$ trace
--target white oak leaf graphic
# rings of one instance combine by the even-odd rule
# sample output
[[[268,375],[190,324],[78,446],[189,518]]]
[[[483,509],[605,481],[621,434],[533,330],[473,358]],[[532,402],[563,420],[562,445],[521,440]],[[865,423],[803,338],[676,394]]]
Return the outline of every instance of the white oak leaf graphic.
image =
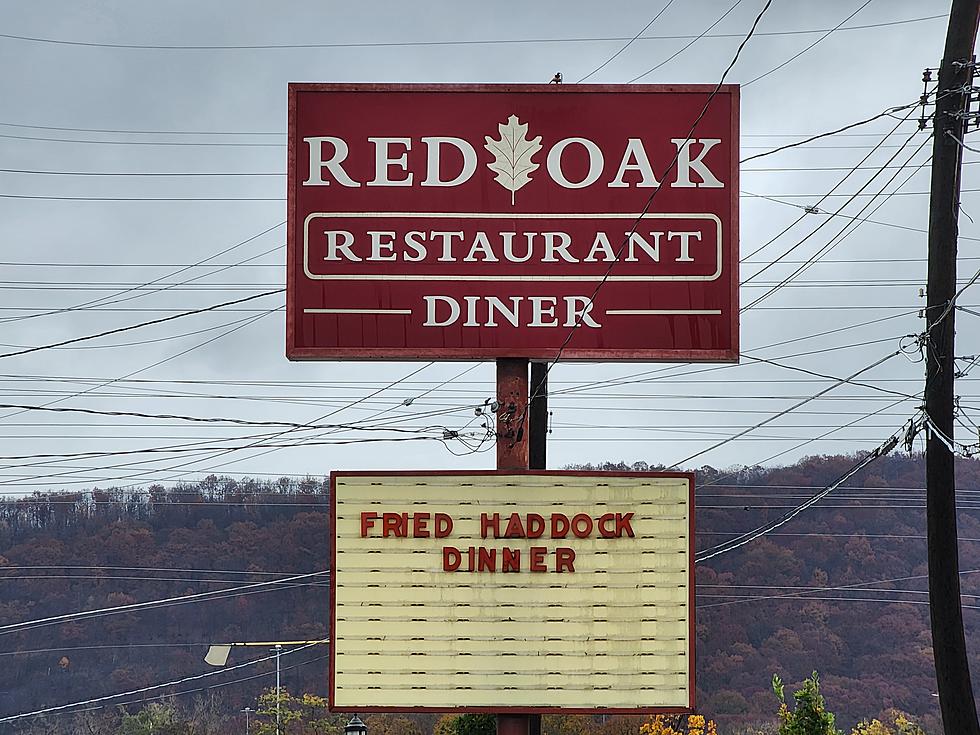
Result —
[[[517,115],[511,115],[505,124],[498,124],[500,139],[496,140],[489,136],[485,136],[486,143],[485,148],[493,155],[495,160],[487,164],[488,168],[496,174],[495,180],[503,187],[511,192],[511,204],[515,203],[515,192],[531,181],[530,173],[538,168],[539,164],[533,162],[532,158],[541,148],[541,136],[537,136],[532,139],[527,139],[528,123],[520,124]]]

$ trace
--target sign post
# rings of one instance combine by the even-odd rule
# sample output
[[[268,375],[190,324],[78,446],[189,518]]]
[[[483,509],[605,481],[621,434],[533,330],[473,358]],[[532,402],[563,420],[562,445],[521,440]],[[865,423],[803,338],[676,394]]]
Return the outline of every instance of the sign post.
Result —
[[[539,437],[531,433],[528,372],[529,360],[498,358],[496,363],[497,398],[498,402],[496,446],[497,470],[528,470],[531,444],[546,441],[546,436]],[[535,715],[514,713],[496,713],[496,735],[531,735],[531,722]]]

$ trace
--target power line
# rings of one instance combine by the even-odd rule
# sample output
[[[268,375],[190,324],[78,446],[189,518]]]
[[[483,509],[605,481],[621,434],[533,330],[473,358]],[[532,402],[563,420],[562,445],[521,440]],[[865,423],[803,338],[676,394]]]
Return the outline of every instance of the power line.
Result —
[[[817,393],[804,399],[756,424],[736,434],[730,438],[714,444],[671,465],[671,468],[676,468],[690,461],[741,437],[782,417],[850,381],[862,374],[888,361],[901,353],[900,351],[895,351],[859,370],[845,378],[840,378],[837,382]]]
[[[278,656],[292,654],[316,644],[307,644],[293,649],[278,651],[274,654],[235,665],[223,667],[217,670],[201,674],[184,677],[164,683],[152,685],[120,693],[85,700],[68,704],[44,708],[30,712],[0,718],[0,723],[11,722],[17,720],[61,711],[72,708],[95,704],[126,696],[143,693],[157,689],[168,687],[215,676],[274,659]]]
[[[729,552],[753,541],[787,523],[798,515],[824,498],[848,479],[866,466],[882,456],[889,453],[899,443],[899,436],[895,434],[853,466],[834,482],[799,505],[777,519],[715,546],[695,554],[695,563],[701,563],[725,553]]]
[[[287,44],[215,45],[162,45],[106,43],[10,34],[0,34],[0,38],[36,43],[102,48],[146,50],[254,50],[311,49],[333,48],[337,49],[368,48],[459,46],[478,45],[570,43],[627,41],[629,36],[569,38],[546,37],[519,39],[485,39],[442,41],[378,42],[346,42]],[[946,18],[945,14],[846,27],[839,30],[861,30],[926,22]],[[662,35],[642,37],[637,40],[682,40],[694,38],[740,38],[741,34],[727,33],[687,35]],[[759,32],[760,37],[773,37],[822,33],[831,29],[817,29]]]
[[[5,358],[19,356],[57,347],[61,347],[79,342],[111,335],[162,323],[189,316],[212,311],[234,305],[244,303],[268,296],[283,293],[286,289],[277,289],[270,291],[198,309],[185,311],[166,317],[104,331],[99,333],[74,338],[55,343],[37,346],[6,353],[0,354],[0,358]]]
[[[624,45],[611,56],[590,72],[582,77],[576,81],[579,85],[605,67],[624,52],[666,12],[675,0],[669,0],[654,17]]]
[[[746,82],[742,83],[743,88],[748,86],[772,74],[788,65],[809,51],[832,34],[842,28],[846,22],[850,20],[870,4],[873,0],[865,0],[865,2],[841,21],[834,28],[830,29],[818,38],[790,58],[760,75]]]
[[[851,129],[868,124],[884,117],[889,117],[895,113],[915,108],[921,103],[917,101],[912,103],[890,108],[870,117],[843,126],[830,131],[811,136],[802,140],[787,144],[768,151],[741,159],[740,164],[811,143],[817,140],[839,134]]]
[[[72,621],[117,614],[163,606],[194,603],[214,598],[220,595],[264,588],[330,574],[328,570],[297,575],[205,592],[159,599],[63,614],[9,624],[0,625],[0,636],[10,633]],[[0,718],[0,722],[6,721]]]
[[[743,0],[736,0],[729,8],[699,35],[692,38],[688,44],[684,46],[666,59],[655,66],[627,81],[627,83],[631,84],[659,69],[690,48],[699,40],[703,38],[738,6]]]

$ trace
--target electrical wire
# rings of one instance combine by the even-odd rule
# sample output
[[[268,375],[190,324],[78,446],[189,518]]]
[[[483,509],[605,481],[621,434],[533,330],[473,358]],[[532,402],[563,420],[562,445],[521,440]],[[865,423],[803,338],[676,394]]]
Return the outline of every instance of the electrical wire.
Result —
[[[772,0],[767,0],[755,18],[749,30],[744,36],[730,62],[722,74],[720,79],[706,99],[705,103],[685,137],[685,144],[690,141],[699,124],[707,112],[713,100],[721,89],[728,75],[739,59],[743,50],[756,31],[759,23],[772,4]],[[536,398],[573,337],[577,328],[581,326],[582,314],[576,319],[559,348],[554,359],[549,363],[538,386],[530,386],[530,397],[519,418],[516,435],[522,430],[527,419],[528,409]],[[657,194],[661,190],[658,186],[651,193],[636,219],[633,222],[614,258],[597,284],[589,298],[589,303],[593,303],[599,291],[608,280],[614,266],[644,216],[650,209]],[[666,179],[666,174],[676,165],[684,145],[681,145],[666,168],[661,180]],[[729,10],[733,9],[742,0],[738,0]]]
[[[325,570],[254,583],[204,592],[133,603],[63,614],[9,624],[0,625],[0,636],[15,632],[74,621],[166,606],[199,602],[217,597],[217,596],[269,588],[273,586],[330,574],[330,570]]]
[[[628,84],[632,84],[659,69],[690,48],[696,43],[703,38],[738,6],[743,0],[736,0],[728,9],[700,34],[692,39],[684,46],[666,59],[655,66],[627,81]],[[768,8],[768,2],[763,12]]]
[[[738,439],[755,430],[767,425],[835,389],[851,381],[860,375],[877,367],[900,354],[900,351],[895,351],[859,370],[846,378],[841,378],[836,382],[812,396],[806,398],[752,426],[734,435],[730,438],[714,444],[671,465],[671,469],[679,467],[732,441]]]
[[[136,324],[112,329],[94,334],[69,339],[54,343],[32,347],[11,352],[0,354],[0,358],[14,357],[54,348],[124,332],[166,322],[185,317],[213,311],[234,305],[248,302],[268,296],[283,293],[286,289],[273,290],[235,300],[225,302],[198,309],[183,311],[177,314]]]
[[[855,10],[851,13],[833,28],[828,30],[822,35],[790,58],[775,67],[760,75],[748,81],[741,84],[742,89],[772,74],[788,65],[809,51],[827,38],[832,34],[842,28],[846,22],[850,20],[870,4],[874,0],[867,0]]]
[[[889,117],[896,113],[911,109],[921,105],[918,101],[890,108],[870,117],[843,126],[833,130],[811,136],[799,141],[784,145],[771,150],[741,159],[740,164],[753,160],[771,155],[808,144],[827,137],[837,135],[851,129],[871,123],[884,117]]]
[[[833,221],[834,217],[841,213],[866,189],[884,172],[884,168],[878,167],[874,174],[853,194],[849,194],[847,200],[801,239],[788,248],[779,256],[742,281],[743,285],[751,282],[780,262],[784,258],[798,249]],[[810,210],[806,210],[796,220],[774,237],[748,255],[747,258],[751,258],[773,243],[809,215],[813,209],[817,209],[841,185],[858,169],[856,167],[847,174],[826,194],[822,196]],[[884,190],[928,142],[928,138],[924,138],[922,143],[905,162],[874,196],[879,196]],[[914,138],[918,131],[915,131],[888,160],[885,166],[895,160]],[[740,310],[745,311],[766,297],[762,296]],[[862,164],[872,156],[877,148],[876,145],[858,165]],[[845,228],[855,222],[850,220],[845,223]],[[783,283],[789,282],[793,278],[783,279]],[[918,171],[918,167],[913,170],[913,175]],[[806,262],[814,260],[812,256]],[[901,120],[896,127],[902,124]],[[871,199],[869,204],[875,200]]]
[[[0,38],[35,43],[112,49],[196,51],[205,50],[269,50],[302,49],[402,48],[482,45],[604,42],[627,41],[630,37],[593,37],[571,38],[544,37],[520,39],[492,39],[392,42],[325,42],[294,44],[213,45],[162,45],[107,43],[11,34],[0,34]],[[847,27],[840,30],[863,30],[925,22],[948,18],[945,14],[935,15]],[[730,33],[705,35],[661,35],[645,37],[639,40],[682,40],[694,38],[741,38],[740,34]],[[823,33],[829,28],[799,30],[759,32],[760,37],[774,37]],[[85,132],[117,132],[88,129]],[[77,128],[47,128],[65,130],[82,130]],[[225,133],[260,135],[267,133]],[[120,132],[149,132],[125,130]],[[169,130],[166,134],[180,134]],[[36,126],[21,126],[16,127],[40,127]]]
[[[278,656],[283,656],[298,652],[316,644],[308,644],[284,651],[278,651],[274,654],[231,666],[227,666],[215,671],[184,677],[164,683],[152,685],[124,692],[85,700],[68,704],[49,707],[22,714],[0,717],[0,724],[30,717],[34,717],[73,708],[104,702],[126,696],[143,693],[157,689],[174,686],[191,681],[195,681],[223,674],[274,659]]]
[[[896,433],[854,465],[834,482],[785,514],[770,522],[761,525],[751,531],[695,554],[695,563],[701,563],[741,547],[784,525],[803,512],[817,503],[831,493],[853,475],[880,457],[889,453],[899,442],[899,435]]]
[[[587,74],[577,80],[576,84],[581,84],[601,70],[623,53],[668,10],[675,0],[669,0],[661,9],[639,32],[630,39],[617,51],[611,56]]]

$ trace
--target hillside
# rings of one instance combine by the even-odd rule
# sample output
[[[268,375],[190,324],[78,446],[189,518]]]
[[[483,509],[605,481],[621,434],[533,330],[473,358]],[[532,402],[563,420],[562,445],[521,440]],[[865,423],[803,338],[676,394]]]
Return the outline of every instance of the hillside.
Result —
[[[221,594],[151,608],[0,630],[0,716],[90,699],[211,672],[202,660],[209,643],[235,641],[317,640],[327,635],[327,576],[309,576],[278,584],[255,584],[328,569],[327,483],[314,480],[267,483],[210,478],[198,485],[43,495],[0,503],[0,627],[64,614],[236,588]],[[698,567],[697,667],[700,709],[727,730],[771,719],[777,706],[769,685],[774,672],[793,684],[817,669],[827,701],[844,726],[893,706],[936,723],[925,572],[923,460],[898,454],[875,462],[818,505],[772,533]],[[812,458],[778,469],[750,468],[727,472],[704,467],[698,474],[697,508],[698,549],[707,548],[778,517],[842,474],[855,460],[846,456]],[[164,692],[188,692],[175,700],[219,717],[236,713],[274,683],[274,662],[231,668],[270,654],[263,648],[233,649],[227,671],[175,685]],[[980,570],[980,462],[969,460],[959,464],[961,570]],[[283,685],[293,692],[326,693],[326,649],[315,645],[283,655]],[[980,678],[979,614],[980,574],[964,574],[965,616],[975,682]],[[27,722],[24,731],[53,732],[72,721],[72,714],[51,714],[43,728]],[[140,708],[139,702],[162,692],[157,690],[108,702]]]

